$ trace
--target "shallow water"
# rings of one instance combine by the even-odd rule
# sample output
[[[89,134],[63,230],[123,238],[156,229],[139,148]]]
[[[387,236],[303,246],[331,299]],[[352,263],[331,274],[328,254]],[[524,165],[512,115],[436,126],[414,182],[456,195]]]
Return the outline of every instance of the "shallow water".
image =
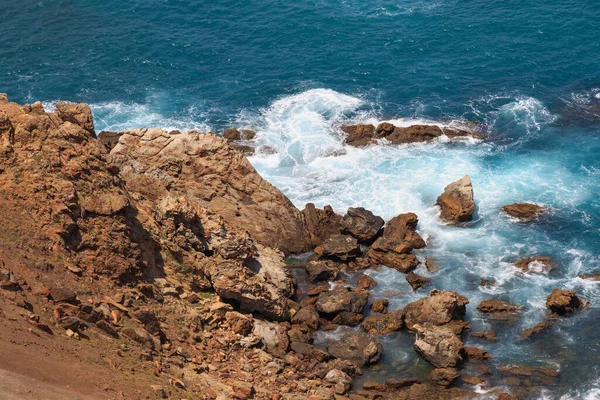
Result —
[[[559,382],[544,395],[548,398],[591,399],[600,397],[600,310],[600,285],[583,281],[576,276],[600,269],[600,75],[600,6],[593,0],[506,1],[408,0],[312,0],[304,2],[250,1],[131,0],[125,3],[115,0],[43,0],[27,2],[3,0],[4,17],[0,21],[0,90],[19,103],[41,99],[48,105],[60,100],[85,101],[92,104],[97,129],[117,130],[142,126],[219,131],[234,124],[257,129],[259,143],[277,148],[278,154],[250,158],[256,169],[301,207],[309,201],[321,206],[329,203],[341,214],[350,206],[363,206],[388,219],[402,212],[414,211],[420,217],[419,231],[430,244],[417,255],[435,257],[443,269],[433,275],[418,271],[433,278],[432,287],[457,290],[470,299],[467,316],[476,331],[489,325],[474,309],[483,298],[497,297],[525,305],[525,313],[517,323],[498,326],[499,341],[476,343],[493,353],[494,363],[527,362],[560,367]],[[488,124],[490,140],[399,146],[378,145],[360,149],[344,146],[338,127],[341,123],[391,121],[399,125],[419,121],[446,121],[466,119]],[[544,319],[544,300],[554,286],[573,289],[592,302],[587,310],[562,320],[542,339],[529,344],[516,341],[519,331]],[[472,177],[478,209],[475,221],[462,228],[441,224],[433,204],[445,185],[467,174]],[[429,366],[413,352],[410,334],[400,333],[387,337],[384,362],[366,374],[379,379],[383,370],[395,369],[393,373],[427,373]],[[400,273],[384,268],[369,273],[380,283],[372,294],[389,297],[395,309],[426,294],[426,290],[413,293]],[[537,225],[514,224],[498,208],[514,201],[530,201],[553,207],[552,215]],[[550,254],[561,266],[549,275],[522,276],[510,262],[534,254]],[[499,284],[491,290],[479,287],[481,278],[495,279]]]

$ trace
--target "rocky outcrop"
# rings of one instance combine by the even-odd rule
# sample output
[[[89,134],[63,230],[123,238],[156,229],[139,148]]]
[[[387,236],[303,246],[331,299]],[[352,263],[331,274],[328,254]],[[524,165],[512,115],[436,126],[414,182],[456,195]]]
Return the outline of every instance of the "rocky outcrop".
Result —
[[[522,306],[515,305],[510,303],[506,301],[494,299],[488,299],[483,301],[478,305],[477,309],[481,312],[488,315],[489,318],[493,319],[504,320],[508,320],[517,319],[519,315],[523,308]]]
[[[398,215],[386,224],[382,236],[375,241],[369,250],[368,255],[372,263],[385,265],[406,273],[416,268],[419,262],[415,255],[410,253],[415,249],[420,249],[426,246],[424,241],[416,231],[418,220],[417,216],[412,213]]]
[[[438,197],[436,203],[441,209],[441,213],[440,218],[452,224],[471,221],[475,210],[475,206],[473,188],[471,180],[469,176],[464,177],[452,183],[445,187],[443,194]]]
[[[342,126],[341,129],[346,135],[345,143],[356,147],[360,147],[375,143],[379,140],[384,139],[391,144],[403,144],[423,142],[430,142],[443,136],[450,138],[469,138],[483,139],[484,137],[481,133],[481,127],[469,122],[465,122],[447,125],[414,125],[406,127],[397,127],[390,123],[383,122],[376,127],[369,124],[350,125]]]
[[[403,310],[405,324],[409,330],[414,330],[413,325],[419,325],[423,328],[430,326],[449,326],[455,334],[459,334],[469,325],[462,320],[466,311],[467,298],[454,291],[440,291],[433,288],[427,297],[408,304]]]
[[[347,287],[337,286],[333,290],[320,294],[315,304],[315,307],[318,312],[327,316],[334,316],[342,312],[361,314],[368,301],[369,293],[363,290],[355,290]]]
[[[380,235],[385,222],[381,217],[376,216],[371,212],[361,207],[356,208],[349,208],[341,221],[342,229],[342,233],[347,234],[352,236],[361,242],[370,244]]]
[[[543,321],[530,328],[523,330],[520,334],[520,339],[523,340],[528,340],[539,335],[543,332],[549,329],[552,325],[551,323],[546,321]]]
[[[79,104],[67,102],[61,102],[56,104],[57,114],[59,118],[66,122],[70,122],[81,127],[93,136],[95,136],[95,131],[92,113],[90,107],[84,103],[79,103]]]
[[[352,332],[346,334],[339,339],[331,339],[327,341],[327,349],[330,354],[340,359],[347,360],[360,367],[378,362],[381,356],[383,350],[381,342],[377,339],[363,333]]]
[[[415,349],[428,361],[433,365],[439,368],[456,367],[463,359],[463,343],[451,328],[446,326],[430,326],[426,327],[416,324],[411,327],[416,334],[416,339],[414,345]]]
[[[341,223],[342,217],[334,212],[331,206],[326,206],[322,209],[317,209],[313,203],[307,203],[305,207],[300,214],[307,237],[307,240],[311,249],[322,244],[324,240],[332,235],[339,234],[341,231]]]
[[[333,259],[333,260],[346,261],[354,259],[360,255],[360,248],[356,239],[349,235],[335,234],[325,239],[324,243],[316,248],[314,250],[317,255],[321,257]]]
[[[221,217],[228,227],[242,232],[247,231],[256,242],[265,246],[280,249],[286,252],[298,252],[308,249],[307,235],[299,212],[283,194],[260,176],[244,156],[230,147],[224,139],[209,133],[189,132],[185,134],[172,135],[160,129],[139,129],[122,132],[118,143],[110,152],[110,161],[118,167],[129,191],[148,202],[157,203],[166,197],[184,197],[187,201]]]
[[[252,130],[246,129],[229,128],[223,131],[223,137],[228,141],[252,140],[256,137],[256,132]]]
[[[557,268],[557,264],[551,257],[545,256],[535,256],[522,259],[516,262],[515,266],[523,272],[526,273],[546,274],[551,271]]]
[[[409,272],[405,277],[406,281],[409,283],[413,290],[416,290],[423,286],[427,285],[431,280],[431,279],[419,275],[413,272]]]
[[[375,313],[387,314],[388,310],[389,300],[387,299],[377,299],[375,300],[374,300],[371,306],[371,311]]]
[[[568,290],[562,290],[555,287],[552,292],[548,297],[546,301],[546,305],[552,312],[560,315],[570,313],[585,308],[588,303],[577,296],[576,292]]]
[[[528,203],[513,203],[515,204],[506,205],[502,207],[503,211],[510,216],[524,223],[528,223],[538,219],[545,213],[548,211],[547,207],[541,206],[536,204]]]
[[[396,311],[384,314],[373,315],[366,317],[362,323],[363,328],[371,335],[385,335],[401,329],[404,325],[403,320],[402,310]]]
[[[307,272],[309,281],[314,282],[318,282],[334,280],[338,276],[339,270],[334,262],[328,261],[310,261],[305,267]]]
[[[438,386],[444,387],[448,387],[461,376],[457,369],[453,368],[435,368],[430,374],[428,378],[433,383]]]

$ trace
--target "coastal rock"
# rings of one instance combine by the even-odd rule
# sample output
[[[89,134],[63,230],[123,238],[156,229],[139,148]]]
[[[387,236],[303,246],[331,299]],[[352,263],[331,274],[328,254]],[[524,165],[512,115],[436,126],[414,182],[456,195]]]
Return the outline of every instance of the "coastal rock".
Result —
[[[58,116],[64,121],[67,121],[79,126],[87,131],[93,136],[95,136],[95,131],[92,113],[90,107],[84,103],[79,103],[79,104],[67,102],[58,102],[56,106]]]
[[[366,289],[364,290],[370,289],[376,286],[377,286],[377,282],[374,279],[367,275],[362,274],[361,276],[356,279],[356,286],[360,289]]]
[[[426,268],[429,273],[434,273],[439,271],[440,267],[436,260],[432,257],[428,256],[425,260],[425,264]]]
[[[490,353],[484,350],[477,347],[471,346],[464,346],[463,351],[466,357],[469,361],[483,361],[491,359],[492,357]]]
[[[431,279],[424,277],[414,273],[415,272],[409,272],[405,277],[406,281],[410,284],[414,291],[415,290],[416,290],[423,286],[427,285],[431,280]]]
[[[101,131],[98,135],[99,140],[105,147],[109,153],[118,143],[119,139],[122,135],[123,134],[119,132],[105,131]]]
[[[331,206],[326,206],[322,209],[317,209],[313,203],[307,203],[301,213],[301,217],[307,236],[307,240],[311,248],[321,245],[325,239],[333,235],[340,233],[342,228],[341,225],[342,216],[334,212]]]
[[[461,376],[457,369],[453,368],[435,368],[430,374],[428,378],[431,382],[438,386],[443,387],[448,387]]]
[[[387,299],[377,299],[375,300],[374,300],[371,306],[371,311],[377,313],[386,314],[388,311],[389,300]]]
[[[521,222],[526,223],[531,222],[537,219],[547,212],[547,208],[536,204],[526,203],[513,203],[515,204],[506,205],[502,207],[503,211],[508,214],[508,215],[517,219]]]
[[[352,382],[352,378],[342,371],[337,369],[331,369],[327,374],[324,379],[328,382],[334,384],[335,390],[337,394],[342,394],[346,393],[349,389]]]
[[[341,311],[333,318],[332,323],[339,325],[352,326],[356,326],[360,324],[363,319],[362,313],[358,313],[346,311]]]
[[[496,332],[493,330],[486,330],[484,331],[479,331],[471,333],[472,337],[484,339],[492,342],[496,340]]]
[[[551,258],[547,256],[535,256],[522,259],[516,262],[515,265],[517,268],[526,273],[542,273],[546,274],[557,267],[557,263]]]
[[[315,253],[321,257],[325,257],[337,260],[347,261],[348,260],[353,259],[360,255],[360,248],[356,239],[349,235],[335,234],[328,237],[321,246],[314,249]]]
[[[536,325],[521,332],[520,337],[521,340],[527,340],[539,335],[541,333],[545,331],[550,328],[552,324],[546,321],[542,321]]]
[[[324,293],[319,296],[315,304],[316,310],[320,313],[327,315],[334,315],[344,311],[361,314],[369,298],[369,292],[362,290],[354,290],[348,287],[344,287],[338,286],[332,290]]]
[[[377,339],[363,333],[352,332],[346,334],[339,339],[331,339],[327,341],[327,348],[329,353],[335,357],[345,360],[347,360],[360,367],[371,364],[376,363],[380,358],[383,350],[381,342]]]
[[[418,221],[417,216],[413,213],[399,215],[395,217],[386,224],[382,236],[375,241],[369,250],[368,255],[372,263],[377,264],[382,264],[396,269],[404,273],[409,272],[416,267],[419,263],[418,259],[411,253],[413,249],[422,249],[426,244],[419,234],[415,231]]]
[[[260,338],[266,349],[270,353],[281,357],[285,356],[289,347],[289,338],[285,328],[279,324],[257,319],[254,322],[253,334]]]
[[[439,368],[454,367],[463,359],[463,344],[451,328],[440,326],[430,326],[426,328],[419,325],[413,325],[412,329],[416,334],[416,339],[414,345],[415,349],[428,361],[435,366]]]
[[[223,136],[227,141],[231,141],[250,140],[254,139],[256,135],[256,132],[252,130],[246,129],[229,128],[223,132]]]
[[[356,208],[349,208],[346,214],[341,221],[342,229],[342,233],[347,234],[352,236],[361,242],[368,243],[372,243],[381,233],[385,222],[381,217],[375,216],[372,212],[360,207]]]
[[[488,316],[493,319],[507,320],[519,318],[518,317],[523,308],[522,306],[515,305],[508,302],[502,300],[492,299],[488,299],[483,301],[478,305],[477,309],[481,312],[488,315]]]
[[[586,307],[587,303],[577,296],[576,292],[568,290],[561,290],[555,287],[552,292],[548,297],[546,301],[546,306],[554,313],[559,314],[565,314],[580,310]]]
[[[361,125],[354,125],[342,126],[341,130],[348,135],[345,140],[345,143],[356,147],[360,147],[365,146],[373,142],[375,131],[375,125],[363,124]]]
[[[461,320],[464,317],[468,300],[454,291],[440,291],[434,288],[427,297],[408,304],[403,310],[404,317],[404,321],[408,329],[412,331],[415,325],[420,325],[421,327],[449,325],[457,335],[465,328],[465,322]]]
[[[316,330],[319,325],[319,315],[317,311],[312,307],[308,306],[302,308],[292,317],[291,322],[294,324],[305,324],[310,328]]]
[[[339,271],[334,263],[327,261],[310,261],[305,267],[308,274],[308,279],[312,282],[318,282],[334,280],[337,276]]]
[[[402,310],[395,311],[385,314],[373,315],[366,317],[362,323],[363,328],[371,335],[385,335],[401,329],[404,325],[403,320]]]
[[[594,273],[584,274],[579,276],[580,279],[591,281],[596,281],[596,282],[600,281],[600,272],[596,272]]]
[[[453,224],[470,221],[475,210],[474,194],[471,180],[469,176],[464,177],[446,186],[443,194],[438,197],[436,204],[440,206],[441,210],[441,219]]]
[[[111,150],[110,161],[118,167],[129,191],[143,196],[148,202],[157,203],[168,194],[173,197],[183,196],[190,202],[200,205],[208,211],[221,216],[228,228],[247,232],[259,244],[289,252],[299,252],[309,249],[308,238],[300,213],[284,195],[260,176],[244,156],[229,146],[225,139],[209,133],[190,132],[184,135],[174,135],[160,129],[140,129],[122,132],[118,144]]]

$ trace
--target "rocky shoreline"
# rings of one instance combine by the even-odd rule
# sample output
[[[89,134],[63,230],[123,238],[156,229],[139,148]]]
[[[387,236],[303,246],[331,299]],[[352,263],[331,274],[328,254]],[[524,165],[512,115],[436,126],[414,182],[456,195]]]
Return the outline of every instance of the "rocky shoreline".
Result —
[[[90,108],[85,104],[57,103],[57,112],[46,112],[41,103],[19,106],[0,94],[0,204],[5,216],[0,233],[0,320],[32,334],[50,336],[58,349],[63,341],[77,341],[102,351],[105,368],[117,377],[124,374],[122,365],[150,374],[152,382],[128,398],[281,399],[461,399],[478,397],[473,388],[485,389],[488,398],[511,399],[553,382],[559,372],[536,366],[501,366],[498,370],[504,385],[487,385],[492,354],[462,342],[471,325],[465,318],[468,299],[455,291],[435,290],[435,280],[413,272],[421,262],[416,253],[428,245],[417,231],[419,217],[413,213],[401,214],[388,221],[359,206],[339,215],[329,206],[320,209],[309,203],[300,211],[276,188],[262,178],[245,157],[255,136],[253,131],[232,129],[222,134],[141,129],[96,134]],[[381,337],[404,329],[414,334],[414,350],[434,367],[426,382],[413,377],[353,385],[353,380],[385,353]],[[427,142],[442,136],[482,138],[479,127],[445,128],[426,126],[403,128],[384,124],[341,127],[350,145],[363,146],[383,138],[392,144]],[[377,283],[363,271],[383,265],[397,270],[422,297],[399,310],[388,311],[389,299],[371,297],[370,291]],[[468,224],[476,213],[474,190],[469,176],[449,184],[437,199],[441,219],[452,225]],[[551,328],[553,319],[584,309],[588,303],[573,291],[556,289],[547,295],[548,320],[525,330],[517,340],[531,340]],[[492,298],[482,301],[476,308],[483,317],[503,321],[519,318],[523,306]],[[525,223],[534,222],[547,211],[542,206],[525,203],[506,206],[503,211]],[[534,254],[514,264],[523,274],[547,272],[556,265],[549,257]],[[336,330],[339,326],[355,327],[340,339],[328,340],[323,346],[314,344],[315,332]],[[293,275],[285,257],[310,252],[300,275]],[[495,341],[494,331],[470,332],[470,336]],[[436,270],[435,260],[427,259],[427,270]],[[352,276],[353,283],[345,282],[341,273]]]

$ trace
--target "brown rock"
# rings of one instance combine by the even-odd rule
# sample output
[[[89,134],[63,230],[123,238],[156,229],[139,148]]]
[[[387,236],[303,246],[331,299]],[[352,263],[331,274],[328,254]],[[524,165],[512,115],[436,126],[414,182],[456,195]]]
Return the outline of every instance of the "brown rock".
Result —
[[[284,357],[289,347],[290,342],[285,328],[278,324],[258,319],[254,321],[253,334],[260,338],[266,349],[270,353],[280,357]]]
[[[535,256],[531,257],[522,259],[515,263],[515,266],[522,271],[526,273],[547,273],[556,268],[557,264],[553,259],[547,256]]]
[[[237,312],[233,311],[229,311],[225,313],[225,318],[230,325],[232,331],[237,334],[244,336],[249,335],[253,330],[254,319],[251,315],[247,315]]]
[[[67,121],[80,126],[82,128],[94,136],[95,136],[93,117],[90,107],[86,104],[82,103],[78,104],[66,102],[60,102],[56,104],[58,116],[64,121]]]
[[[473,337],[480,338],[490,341],[495,341],[496,339],[496,334],[494,330],[487,330],[483,331],[479,331],[471,333],[472,338]]]
[[[548,297],[546,302],[546,306],[554,313],[559,314],[564,314],[576,311],[585,308],[587,304],[584,300],[580,299],[574,291],[565,290],[561,290],[555,287],[552,292]]]
[[[386,386],[391,390],[397,390],[401,389],[417,384],[421,383],[419,380],[410,378],[390,378],[385,381]]]
[[[346,214],[341,221],[342,229],[342,233],[350,235],[354,237],[361,242],[367,243],[371,243],[382,233],[382,229],[384,225],[384,221],[381,217],[375,216],[372,212],[360,207],[356,208],[349,208]]]
[[[367,275],[361,274],[361,275],[356,281],[356,286],[360,289],[369,289],[374,287],[377,286],[377,282],[374,279]]]
[[[579,278],[586,280],[595,281],[600,281],[600,272],[594,272],[596,273],[584,274],[579,276]]]
[[[457,369],[453,368],[436,368],[431,372],[429,376],[429,380],[438,386],[443,387],[448,387],[456,380],[461,376]]]
[[[349,126],[342,126],[341,130],[348,135],[345,140],[345,143],[356,147],[360,147],[365,146],[373,142],[375,131],[375,126],[371,125],[351,125]]]
[[[117,145],[122,134],[123,133],[117,132],[106,131],[102,131],[98,134],[98,138],[100,141],[106,148],[109,152]]]
[[[352,382],[352,378],[342,371],[337,369],[331,369],[326,375],[324,379],[327,382],[334,384],[335,390],[337,394],[343,394],[347,392],[350,388]]]
[[[398,330],[402,328],[403,326],[402,310],[398,310],[390,313],[377,315],[372,315],[365,318],[362,324],[363,328],[371,335],[385,335]]]
[[[405,324],[409,330],[414,330],[414,325],[421,325],[422,327],[435,326],[450,325],[457,334],[461,332],[465,328],[465,324],[462,320],[466,311],[467,298],[453,291],[440,291],[434,288],[427,297],[408,304],[403,310]]]
[[[315,253],[322,257],[345,261],[355,258],[360,255],[360,248],[356,239],[347,235],[335,234],[328,237],[321,246],[315,248]]]
[[[446,186],[443,194],[438,197],[436,204],[440,206],[441,210],[441,219],[454,224],[472,220],[472,217],[475,210],[475,206],[472,183],[468,175]]]
[[[371,311],[377,313],[386,314],[388,311],[389,300],[387,299],[377,299],[375,300],[374,300],[371,306]]]
[[[470,346],[464,346],[463,349],[464,353],[469,361],[483,361],[491,359],[492,357],[490,353],[482,349],[476,347]]]
[[[144,329],[142,328],[127,328],[122,330],[122,333],[129,338],[143,345],[143,346],[153,350],[158,351],[161,349],[161,344],[158,338],[153,336]]]
[[[335,324],[339,325],[352,326],[356,326],[361,323],[363,319],[363,315],[361,313],[357,313],[345,311],[342,311],[336,315],[332,321]]]
[[[504,320],[509,319],[513,319],[518,318],[520,312],[522,311],[523,307],[516,305],[510,303],[505,301],[494,299],[488,299],[483,301],[478,305],[477,309],[481,312],[489,315],[491,318]]]
[[[538,335],[552,326],[552,324],[548,322],[544,321],[543,321],[532,327],[521,332],[520,337],[521,340],[527,340],[533,338],[533,337]]]
[[[348,287],[343,287],[339,286],[330,291],[322,294],[318,298],[315,304],[316,310],[320,313],[327,315],[337,314],[343,311],[354,313],[362,313],[363,310],[369,298],[369,293],[363,290],[354,290]]]
[[[340,233],[342,216],[336,214],[330,206],[326,206],[322,209],[317,209],[313,203],[307,203],[301,214],[301,218],[308,237],[306,237],[311,248],[323,244],[324,240],[332,235]]]
[[[414,291],[415,290],[416,290],[423,286],[428,284],[431,280],[431,279],[421,276],[413,272],[409,272],[405,277],[406,281],[410,284]]]
[[[69,288],[56,286],[50,290],[50,295],[52,299],[56,304],[61,303],[66,303],[77,304],[78,302],[77,298],[77,294]]]
[[[380,341],[363,333],[352,332],[345,334],[341,339],[330,339],[327,343],[328,352],[335,357],[345,360],[347,360],[360,367],[370,364],[376,363],[380,358],[383,349]]]
[[[251,140],[255,138],[257,132],[250,130],[240,130],[236,128],[228,128],[223,133],[223,137],[228,141]]]
[[[455,367],[462,361],[463,347],[462,342],[450,328],[441,326],[430,326],[426,328],[419,325],[413,325],[412,329],[416,334],[416,339],[414,345],[415,350],[422,355],[425,359],[438,368]]]
[[[537,219],[547,211],[547,208],[539,205],[528,203],[513,203],[515,204],[506,205],[502,207],[505,212],[512,217],[516,218],[525,223],[530,222]]]
[[[386,385],[382,383],[376,382],[368,381],[363,383],[363,390],[370,391],[385,392],[387,389]]]
[[[319,325],[319,315],[316,310],[312,307],[303,307],[292,317],[291,322],[294,324],[305,324],[312,329],[317,329]]]
[[[506,393],[502,392],[504,393],[499,393],[498,398],[497,400],[523,400],[522,398],[508,393]]]
[[[438,272],[440,269],[439,265],[435,259],[429,256],[427,258],[426,256],[425,264],[428,271],[428,272],[433,273]]]
[[[462,381],[471,385],[478,385],[482,384],[486,382],[486,379],[478,377],[468,376],[462,376],[461,379]]]
[[[334,263],[327,261],[310,261],[305,267],[308,274],[309,281],[313,282],[317,282],[334,280],[337,276],[339,271],[336,267]]]

